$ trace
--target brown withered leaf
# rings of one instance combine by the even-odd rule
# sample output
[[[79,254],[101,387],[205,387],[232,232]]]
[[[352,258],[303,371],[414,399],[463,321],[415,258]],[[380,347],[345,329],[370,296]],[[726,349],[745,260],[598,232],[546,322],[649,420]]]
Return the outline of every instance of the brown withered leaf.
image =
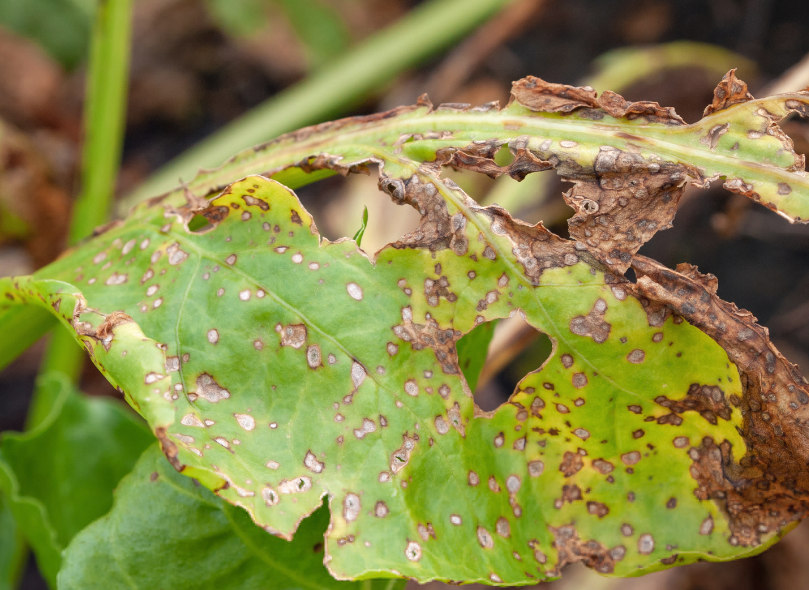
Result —
[[[673,107],[661,107],[657,102],[647,101],[632,102],[625,99],[621,95],[611,91],[605,91],[598,98],[598,103],[610,116],[632,120],[642,117],[651,122],[679,125],[685,125],[684,121],[675,111]]]
[[[781,528],[804,517],[809,509],[809,428],[809,383],[796,366],[787,361],[769,339],[768,329],[757,324],[755,316],[718,297],[716,276],[702,274],[693,265],[681,264],[673,271],[648,257],[636,256],[631,264],[638,277],[636,295],[665,305],[710,336],[722,346],[741,374],[744,396],[740,399],[730,398],[731,404],[742,409],[744,420],[742,434],[747,444],[747,452],[740,458],[728,444],[717,445],[707,436],[699,448],[691,448],[692,475],[698,482],[697,496],[702,499],[713,499],[725,508],[732,533],[731,544],[757,545],[762,534]]]
[[[451,166],[485,174],[493,178],[503,175],[507,175],[516,180],[521,181],[530,173],[553,169],[553,164],[538,157],[531,151],[525,148],[516,149],[513,154],[514,158],[513,162],[507,166],[499,166],[494,160],[495,155],[502,146],[498,140],[483,142],[477,142],[460,149],[450,147],[439,149],[436,153],[435,163],[444,166]]]
[[[725,109],[732,105],[753,100],[753,96],[749,92],[746,83],[735,77],[736,68],[727,72],[720,83],[715,89],[712,103],[704,109],[703,117],[707,116],[717,111]]]
[[[578,108],[587,107],[595,108],[599,106],[596,99],[597,94],[591,87],[578,87],[562,84],[550,83],[534,76],[529,76],[513,83],[511,94],[513,100],[531,110],[541,112],[561,112],[568,113]]]
[[[575,176],[563,176],[574,183],[574,187],[564,194],[565,200],[577,213],[568,220],[570,235],[597,255],[610,267],[622,273],[629,267],[632,256],[658,231],[671,227],[679,200],[683,193],[689,174],[693,175],[691,167],[667,162],[648,161],[639,154],[603,145],[595,159],[593,170],[584,170]]]

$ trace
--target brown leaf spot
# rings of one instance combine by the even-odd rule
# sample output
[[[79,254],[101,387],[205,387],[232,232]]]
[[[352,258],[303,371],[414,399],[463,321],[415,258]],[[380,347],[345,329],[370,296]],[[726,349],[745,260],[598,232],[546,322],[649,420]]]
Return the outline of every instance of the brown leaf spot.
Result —
[[[703,113],[703,117],[708,116],[717,111],[725,109],[735,104],[741,103],[753,100],[753,96],[748,91],[746,83],[738,79],[735,74],[736,70],[735,68],[727,72],[715,90],[712,104],[706,107]]]
[[[230,395],[229,391],[221,387],[212,376],[207,373],[201,373],[196,380],[197,391],[195,392],[197,396],[201,397],[212,403],[216,403],[224,399],[228,399]]]
[[[655,542],[654,538],[650,533],[645,533],[640,536],[638,540],[638,550],[641,554],[646,555],[650,554],[654,550]]]
[[[281,346],[289,346],[295,349],[300,349],[306,341],[307,333],[307,329],[305,325],[301,324],[291,324],[289,325],[276,327],[276,330],[280,332],[281,338],[280,342]]]
[[[563,456],[562,464],[560,464],[559,471],[562,472],[565,477],[570,477],[583,468],[583,458],[577,453],[566,451]]]
[[[634,364],[638,364],[642,363],[645,359],[645,351],[638,349],[634,349],[628,354],[626,358],[629,362]]]
[[[482,548],[487,549],[492,549],[494,545],[494,541],[490,533],[482,526],[478,526],[477,531],[477,538],[479,543]]]
[[[621,459],[625,464],[629,466],[637,464],[641,460],[641,456],[640,452],[636,451],[631,452],[627,453],[621,455]]]
[[[307,354],[306,352],[308,366],[312,369],[316,369],[322,366],[322,359],[321,350],[319,345],[310,345],[307,349]]]
[[[603,459],[595,459],[592,463],[593,467],[599,472],[605,475],[611,473],[614,469],[614,465],[610,462]]]
[[[601,519],[609,513],[609,508],[603,503],[595,501],[587,501],[587,507],[588,513],[596,516]]]
[[[564,566],[581,561],[587,566],[602,574],[609,574],[613,572],[615,564],[611,551],[607,547],[595,540],[583,541],[579,536],[574,526],[568,525],[557,528],[549,527],[554,537],[554,546],[558,552],[557,561],[553,569],[547,571],[547,576],[558,577]]]
[[[607,305],[604,299],[599,298],[587,316],[576,316],[570,321],[569,328],[571,332],[580,336],[590,337],[597,343],[604,343],[610,335],[611,325],[603,319],[607,309]]]

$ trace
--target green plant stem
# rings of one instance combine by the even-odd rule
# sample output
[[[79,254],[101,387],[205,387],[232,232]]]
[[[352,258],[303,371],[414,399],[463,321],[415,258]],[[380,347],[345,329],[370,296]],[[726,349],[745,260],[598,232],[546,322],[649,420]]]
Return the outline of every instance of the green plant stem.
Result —
[[[369,93],[382,87],[403,71],[425,59],[455,41],[496,12],[516,0],[434,0],[410,12],[390,28],[374,35],[354,49],[318,70],[314,75],[276,95],[184,153],[159,170],[135,191],[122,201],[118,213],[123,214],[137,202],[177,187],[181,179],[190,180],[200,168],[217,166],[239,151],[305,125],[330,118],[363,100]]]
[[[75,204],[69,232],[69,241],[71,245],[90,235],[94,229],[107,221],[119,166],[123,141],[130,49],[132,0],[104,0],[98,6],[91,44],[84,113],[85,137],[82,158],[82,190]],[[53,333],[40,368],[40,377],[53,372],[61,373],[74,382],[79,379],[84,353],[66,329],[60,328]],[[53,396],[48,386],[37,384],[29,411],[28,428],[36,426],[48,413],[53,401]]]
[[[132,0],[104,0],[99,4],[92,40],[84,111],[85,137],[82,159],[82,191],[74,206],[69,238],[70,245],[90,235],[95,228],[107,221],[120,162],[123,141],[127,91],[128,85]]]

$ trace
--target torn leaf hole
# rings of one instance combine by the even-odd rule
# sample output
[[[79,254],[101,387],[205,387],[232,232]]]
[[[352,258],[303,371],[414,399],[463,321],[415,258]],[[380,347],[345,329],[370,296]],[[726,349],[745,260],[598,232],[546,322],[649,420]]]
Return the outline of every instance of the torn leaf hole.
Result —
[[[214,229],[215,226],[211,223],[209,219],[203,215],[197,213],[188,223],[188,231],[194,233],[206,233]]]
[[[526,374],[537,370],[547,362],[552,352],[552,344],[548,336],[529,325],[517,312],[513,317],[491,322],[484,322],[460,339],[457,344],[460,365],[465,378],[474,392],[475,403],[482,411],[489,412],[495,410],[507,402]],[[492,333],[485,358],[480,358],[480,342],[487,329]],[[482,363],[477,368],[479,378],[473,381],[474,362]]]

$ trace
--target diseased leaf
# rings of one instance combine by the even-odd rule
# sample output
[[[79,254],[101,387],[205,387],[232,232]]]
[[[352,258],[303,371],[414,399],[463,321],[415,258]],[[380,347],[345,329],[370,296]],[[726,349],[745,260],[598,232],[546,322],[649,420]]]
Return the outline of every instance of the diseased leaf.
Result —
[[[79,531],[108,510],[112,504],[112,490],[133,465],[142,451],[154,440],[146,427],[122,404],[108,399],[83,397],[67,382],[52,377],[47,386],[58,390],[57,400],[49,417],[40,426],[25,434],[9,432],[3,433],[0,446],[0,488],[5,493],[18,527],[35,551],[40,570],[53,587],[61,561],[61,551]]]
[[[244,511],[228,504],[170,467],[155,445],[146,451],[116,492],[114,505],[110,513],[83,530],[66,549],[64,566],[59,574],[59,588],[66,590],[165,588],[197,590],[226,588],[230,590],[267,589],[280,590],[353,589],[360,584],[334,581],[323,566],[323,532],[328,521],[328,511],[323,507],[302,523],[294,541],[290,543],[273,537],[254,525]],[[376,580],[368,590],[399,590],[404,585],[396,580]]]
[[[287,539],[327,495],[332,517],[326,540],[327,567],[337,578],[372,578],[382,574],[507,585],[554,578],[566,564],[581,560],[603,574],[632,575],[700,559],[726,560],[763,550],[806,514],[807,382],[779,354],[751,318],[715,297],[715,283],[689,268],[669,272],[634,254],[657,231],[669,225],[686,182],[706,183],[720,174],[755,186],[747,192],[788,216],[802,220],[809,203],[802,162],[774,121],[788,112],[805,110],[809,96],[803,93],[724,105],[695,125],[684,125],[671,109],[530,78],[515,84],[512,104],[505,108],[419,105],[305,129],[241,156],[178,193],[153,200],[34,277],[5,279],[0,286],[13,301],[49,306],[76,332],[96,363],[148,420],[173,465],[250,514],[265,529]],[[370,162],[381,164],[379,186],[395,200],[421,211],[421,225],[368,260],[352,240],[324,241],[290,189],[252,175],[205,200],[220,176],[259,169],[300,185],[302,171],[362,172]],[[458,364],[457,341],[479,325],[516,314],[551,338],[552,357],[522,380],[508,403],[489,413],[476,409]],[[518,178],[552,167],[575,184],[565,197],[578,213],[570,220],[572,242],[514,219],[501,207],[480,207],[440,173],[445,165]],[[496,165],[493,155],[506,144],[515,158],[509,166]],[[642,280],[633,286],[621,274],[631,263]]]
[[[403,243],[381,250],[373,267],[351,241],[320,244],[310,217],[287,188],[252,176],[212,201],[202,214],[217,225],[202,234],[185,233],[181,219],[167,220],[159,207],[145,208],[141,220],[112,229],[83,250],[80,269],[61,263],[61,275],[86,285],[84,294],[96,309],[125,309],[137,317],[141,329],[167,342],[159,345],[112,337],[109,350],[139,358],[141,348],[166,351],[166,374],[142,373],[140,386],[154,401],[134,397],[140,409],[172,401],[174,419],[153,426],[165,430],[164,448],[183,472],[207,482],[222,497],[249,510],[256,522],[285,537],[330,494],[333,518],[327,543],[330,569],[339,577],[361,577],[388,570],[425,580],[433,577],[517,583],[554,575],[590,542],[598,546],[582,556],[603,573],[630,573],[672,558],[674,545],[689,554],[679,561],[740,554],[724,537],[728,525],[715,504],[694,498],[688,451],[707,436],[743,449],[740,412],[727,401],[742,394],[738,376],[721,348],[695,328],[664,314],[651,318],[620,280],[581,260],[573,244],[556,238],[541,227],[521,226],[496,209],[478,209],[447,181],[411,182],[433,215],[459,220],[451,249]],[[453,341],[476,325],[517,311],[556,341],[556,352],[543,371],[527,376],[510,402],[495,413],[474,418],[474,405],[457,368]],[[715,521],[716,534],[706,538],[699,533],[704,522]],[[97,312],[83,311],[73,322],[80,327]],[[126,264],[135,248],[147,265]],[[452,558],[462,546],[474,559]],[[512,259],[514,249],[526,251],[520,264]],[[529,279],[517,265],[538,270]],[[680,507],[672,520],[668,502]]]

